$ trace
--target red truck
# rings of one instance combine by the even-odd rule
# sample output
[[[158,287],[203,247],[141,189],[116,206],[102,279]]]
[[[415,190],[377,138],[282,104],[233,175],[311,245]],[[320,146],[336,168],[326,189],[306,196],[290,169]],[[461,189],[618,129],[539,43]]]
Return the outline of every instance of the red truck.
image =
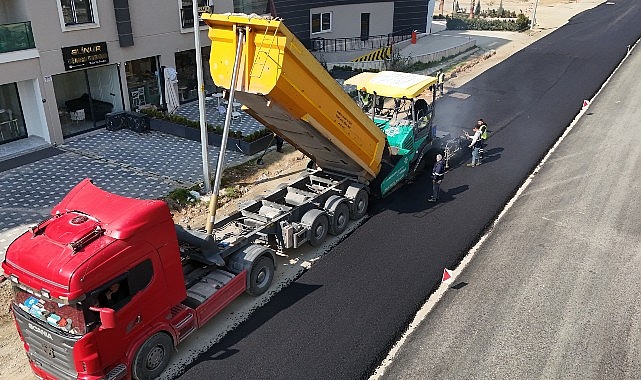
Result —
[[[31,229],[12,243],[2,264],[5,274],[14,284],[15,297],[11,308],[33,370],[42,379],[114,379],[128,377],[147,379],[156,378],[167,365],[174,346],[196,330],[241,293],[261,294],[269,287],[274,273],[274,252],[267,247],[250,244],[226,258],[224,267],[202,263],[190,257],[189,248],[201,254],[203,246],[179,245],[173,221],[167,204],[161,201],[132,199],[112,194],[98,188],[88,180],[83,180],[52,211],[52,216]]]

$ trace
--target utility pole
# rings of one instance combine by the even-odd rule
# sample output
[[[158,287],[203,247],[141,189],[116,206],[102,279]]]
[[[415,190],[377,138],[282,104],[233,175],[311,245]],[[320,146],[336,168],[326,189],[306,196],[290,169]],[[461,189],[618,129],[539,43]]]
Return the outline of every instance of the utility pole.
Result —
[[[202,159],[204,182],[204,189],[206,193],[211,193],[211,184],[209,163],[208,154],[208,138],[206,120],[205,118],[204,85],[202,65],[202,55],[200,43],[200,36],[198,8],[197,0],[192,0],[193,20],[194,39],[196,59],[197,81],[197,88],[199,108],[199,117],[201,136],[201,141]]]
[[[535,3],[533,11],[532,18],[531,27],[533,28],[535,26],[536,22],[536,13],[539,0],[536,0]]]

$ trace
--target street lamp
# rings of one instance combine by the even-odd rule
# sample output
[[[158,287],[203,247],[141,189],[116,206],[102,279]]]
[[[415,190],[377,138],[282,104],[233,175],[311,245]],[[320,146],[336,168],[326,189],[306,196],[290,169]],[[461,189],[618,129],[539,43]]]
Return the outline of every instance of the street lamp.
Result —
[[[535,5],[533,11],[532,18],[532,22],[531,27],[533,28],[535,26],[536,22],[536,13],[539,0],[536,0],[535,3]]]

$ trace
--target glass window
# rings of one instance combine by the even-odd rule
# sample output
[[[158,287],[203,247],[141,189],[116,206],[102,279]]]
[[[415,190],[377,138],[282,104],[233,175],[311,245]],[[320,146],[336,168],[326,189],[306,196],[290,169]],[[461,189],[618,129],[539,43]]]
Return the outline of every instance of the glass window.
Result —
[[[147,105],[151,105],[160,106],[160,97],[159,76],[157,61],[156,57],[150,57],[137,60],[129,61],[125,63],[125,69],[131,110],[135,110]]]
[[[195,49],[175,53],[176,70],[178,75],[178,87],[179,101],[182,103],[197,99],[198,97]],[[211,48],[208,46],[202,48],[203,78],[206,93],[215,93],[216,89],[213,83],[209,69],[209,59]]]
[[[181,20],[183,29],[188,28],[193,28],[193,0],[183,0],[181,3]],[[207,12],[211,11],[213,13],[214,10],[213,1],[209,0],[197,0],[197,7],[199,8],[199,12],[203,11]],[[198,24],[201,26],[206,25],[201,19]]]
[[[250,14],[254,13],[259,14],[266,14],[270,13],[269,10],[268,0],[233,0],[234,12]]]
[[[11,83],[9,84],[0,85],[0,144],[22,138],[27,137],[27,132],[26,130],[17,88],[16,83]]]
[[[89,23],[94,23],[94,18],[92,8],[92,0],[60,0],[65,25],[69,25]]]
[[[331,31],[331,20],[332,12],[326,12],[324,13],[315,13],[311,15],[311,33],[313,34],[318,33],[327,32]]]

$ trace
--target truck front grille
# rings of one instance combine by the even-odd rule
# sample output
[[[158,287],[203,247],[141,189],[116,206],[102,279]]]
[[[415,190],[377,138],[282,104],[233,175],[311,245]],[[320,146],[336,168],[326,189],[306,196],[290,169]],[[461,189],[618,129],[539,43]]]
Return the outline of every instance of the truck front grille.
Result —
[[[42,321],[34,318],[13,304],[12,309],[24,340],[29,346],[29,358],[40,368],[59,379],[77,379],[77,374],[73,361],[73,346],[80,337],[65,333],[57,329],[50,327]]]

